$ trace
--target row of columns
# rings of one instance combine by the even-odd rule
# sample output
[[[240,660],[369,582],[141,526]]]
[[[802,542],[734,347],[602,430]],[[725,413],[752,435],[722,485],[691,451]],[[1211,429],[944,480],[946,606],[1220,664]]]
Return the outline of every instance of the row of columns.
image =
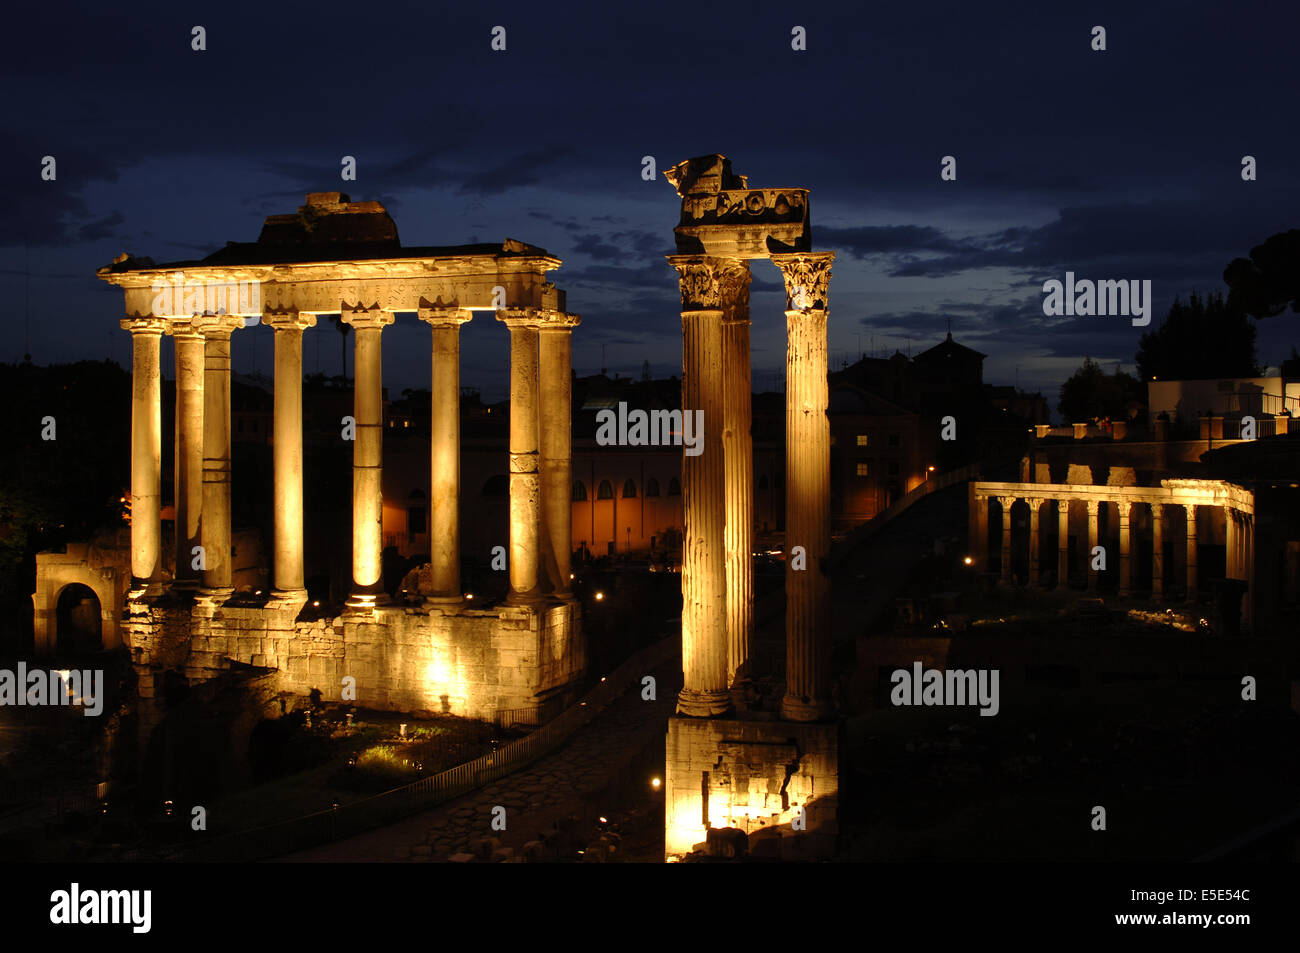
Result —
[[[1039,514],[1043,503],[1056,502],[1058,518],[1058,542],[1057,585],[1063,586],[1068,576],[1069,534],[1069,500],[1040,497],[998,496],[1002,511],[1001,582],[1012,583],[1012,506],[1022,498],[1028,504],[1030,517],[1029,562],[1029,584],[1039,586]],[[1230,579],[1249,580],[1253,577],[1253,515],[1225,506],[1227,553],[1226,577]],[[1132,586],[1132,511],[1135,501],[1114,500],[1119,514],[1119,595],[1128,596]],[[1194,601],[1199,581],[1197,503],[1172,503],[1184,507],[1186,515],[1186,580],[1188,601]],[[1159,597],[1164,592],[1164,502],[1138,502],[1151,508],[1153,547],[1152,590]],[[1083,500],[1087,512],[1088,590],[1096,591],[1099,574],[1092,567],[1091,554],[1099,542],[1099,517],[1101,500]],[[986,557],[988,525],[987,498],[977,498],[972,557],[981,564]]]
[[[683,351],[682,413],[704,412],[701,452],[683,456],[683,685],[676,708],[680,714],[708,717],[726,713],[747,677],[753,626],[753,451],[752,447],[749,290],[751,275],[747,260],[699,255],[674,255],[667,258],[678,272],[682,303]],[[829,583],[824,566],[830,550],[830,437],[828,417],[826,303],[833,253],[789,253],[770,256],[783,273],[787,292],[786,475],[787,546],[786,689],[781,708],[784,718],[802,721],[816,720],[831,713]],[[803,558],[791,558],[797,545]]]
[[[189,317],[148,316],[124,319],[120,325],[132,334],[131,572],[137,596],[162,593],[161,526],[161,337],[169,333],[174,338],[176,361],[175,509],[176,513],[176,589],[198,589],[202,599],[217,604],[232,594],[230,345],[232,332],[245,324],[242,317],[206,314]],[[568,598],[571,551],[571,332],[579,316],[536,308],[499,310],[497,316],[509,329],[511,345],[510,428],[510,599],[526,603],[548,592]],[[342,320],[355,331],[352,589],[347,606],[365,611],[387,601],[382,575],[382,329],[394,322],[393,311],[342,303]],[[305,600],[303,536],[302,347],[304,330],[316,324],[315,314],[287,310],[262,316],[275,335],[273,463],[274,495],[273,598],[289,602]],[[432,326],[431,551],[434,606],[461,603],[459,541],[460,438],[459,328],[473,313],[461,308],[420,308],[417,315]]]

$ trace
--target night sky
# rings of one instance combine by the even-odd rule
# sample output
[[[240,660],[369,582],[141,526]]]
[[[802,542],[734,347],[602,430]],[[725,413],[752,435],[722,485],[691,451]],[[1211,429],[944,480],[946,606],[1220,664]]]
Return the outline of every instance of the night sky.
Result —
[[[255,241],[265,215],[295,211],[308,191],[339,191],[387,205],[407,246],[518,239],[542,246],[566,262],[552,277],[584,320],[573,341],[577,373],[609,372],[680,374],[680,323],[675,271],[666,263],[680,201],[664,178],[642,181],[642,156],[654,155],[660,172],[686,157],[721,151],[754,186],[810,188],[814,248],[838,251],[830,297],[832,368],[864,351],[916,353],[941,339],[949,320],[956,339],[986,353],[985,381],[1044,391],[1054,411],[1059,384],[1086,356],[1131,368],[1141,330],[1124,317],[1044,317],[1041,283],[1051,277],[1151,279],[1156,327],[1176,294],[1222,290],[1223,266],[1276,232],[1300,226],[1300,139],[1296,119],[1295,3],[1023,4],[990,11],[982,4],[603,3],[321,4],[24,5],[8,13],[0,171],[11,187],[0,210],[1,361],[128,358],[121,293],[93,276],[123,250],[163,261],[199,258],[229,241]],[[784,366],[784,300],[776,267],[756,261],[752,312],[755,389],[772,388]],[[506,329],[481,313],[464,331],[463,380],[494,399],[506,396]],[[429,328],[408,315],[384,333],[384,375],[391,394],[429,384]],[[271,331],[257,327],[234,334],[235,372],[271,371]],[[1294,315],[1260,322],[1259,362],[1276,367],[1297,339]],[[339,372],[340,336],[324,321],[305,347],[305,371]],[[958,181],[940,181],[942,156],[956,156]],[[57,157],[57,182],[40,180],[42,156]],[[342,156],[357,157],[357,181],[340,181]],[[1259,181],[1241,181],[1242,156],[1256,157]],[[489,49],[494,25],[507,27],[507,52]],[[792,26],[807,27],[807,52],[791,50]],[[207,51],[191,51],[192,26],[207,28]],[[1107,28],[1107,51],[1090,49],[1092,26]]]

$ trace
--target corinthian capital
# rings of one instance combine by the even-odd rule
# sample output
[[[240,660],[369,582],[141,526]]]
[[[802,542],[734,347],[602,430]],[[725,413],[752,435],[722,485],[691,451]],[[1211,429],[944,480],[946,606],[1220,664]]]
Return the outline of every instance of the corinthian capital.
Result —
[[[770,258],[782,272],[787,292],[787,310],[800,312],[823,311],[827,309],[828,289],[834,252],[809,253],[773,253]]]
[[[747,271],[741,261],[704,256],[673,255],[666,258],[678,272],[682,311],[722,310],[735,293],[741,279],[739,273],[741,269]]]

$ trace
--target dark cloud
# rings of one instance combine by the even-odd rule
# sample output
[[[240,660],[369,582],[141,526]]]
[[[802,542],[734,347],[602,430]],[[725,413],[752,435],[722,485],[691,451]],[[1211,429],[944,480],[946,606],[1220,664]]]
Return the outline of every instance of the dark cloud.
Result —
[[[574,154],[572,148],[560,146],[550,146],[529,151],[480,172],[470,175],[459,187],[459,192],[486,195],[499,194],[515,188],[542,183],[544,172]]]

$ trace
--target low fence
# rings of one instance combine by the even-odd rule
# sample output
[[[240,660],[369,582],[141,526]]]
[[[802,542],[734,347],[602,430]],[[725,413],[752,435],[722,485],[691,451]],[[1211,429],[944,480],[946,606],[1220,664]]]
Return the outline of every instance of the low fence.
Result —
[[[364,832],[464,795],[507,775],[560,747],[569,737],[647,673],[675,656],[680,650],[680,636],[675,633],[633,655],[566,711],[525,737],[502,746],[494,752],[407,785],[348,804],[262,827],[218,836],[179,849],[179,859],[199,861],[248,861],[283,855]]]

